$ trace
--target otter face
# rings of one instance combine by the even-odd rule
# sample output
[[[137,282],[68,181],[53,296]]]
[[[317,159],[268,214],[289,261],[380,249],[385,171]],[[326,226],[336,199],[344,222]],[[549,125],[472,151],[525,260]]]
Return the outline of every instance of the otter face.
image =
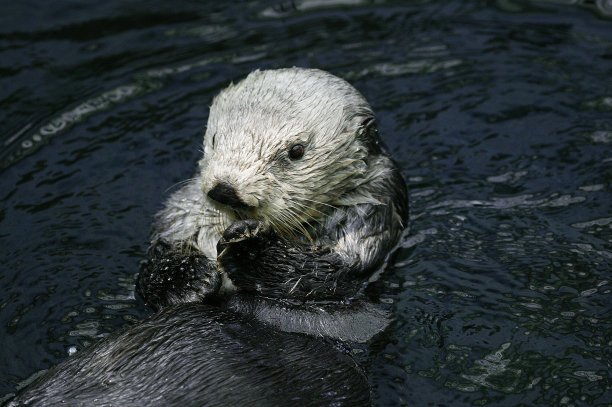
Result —
[[[263,221],[281,234],[308,233],[305,228],[314,225],[334,208],[343,204],[343,199],[367,180],[367,150],[359,137],[362,122],[374,115],[363,98],[349,83],[319,70],[294,69],[254,72],[243,81],[224,90],[213,100],[204,141],[204,157],[200,163],[202,190],[215,207],[233,219],[253,218]]]

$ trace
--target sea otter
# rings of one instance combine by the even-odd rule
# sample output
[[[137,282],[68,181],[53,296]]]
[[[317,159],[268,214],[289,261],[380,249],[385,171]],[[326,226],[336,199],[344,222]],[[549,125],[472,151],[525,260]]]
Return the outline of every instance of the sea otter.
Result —
[[[373,111],[357,90],[341,79],[321,70],[295,68],[252,72],[246,79],[222,91],[212,102],[198,174],[170,197],[162,211],[157,215],[147,260],[142,264],[136,288],[141,297],[158,313],[72,356],[18,392],[9,405],[97,405],[102,406],[161,405],[348,405],[369,405],[369,385],[361,369],[346,352],[345,343],[366,341],[387,325],[385,313],[363,299],[362,288],[383,265],[405,229],[408,218],[407,190],[402,175],[379,138]]]
[[[230,296],[235,291],[257,297],[297,304],[336,301],[345,302],[355,296],[363,285],[384,262],[407,225],[408,205],[406,186],[398,167],[389,155],[379,136],[374,114],[364,97],[346,81],[322,70],[292,68],[253,72],[242,81],[223,90],[213,101],[203,144],[203,155],[196,175],[171,197],[156,218],[149,258],[142,268],[137,289],[147,303],[156,308],[175,303],[203,300],[213,294]]]

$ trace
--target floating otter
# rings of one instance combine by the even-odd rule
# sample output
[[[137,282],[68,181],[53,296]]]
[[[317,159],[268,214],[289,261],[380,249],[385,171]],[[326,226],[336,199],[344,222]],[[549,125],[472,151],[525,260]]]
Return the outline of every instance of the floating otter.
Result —
[[[142,269],[138,285],[139,293],[153,307],[205,298],[212,293],[228,294],[235,290],[267,298],[301,302],[344,300],[354,297],[373,272],[382,265],[407,225],[408,205],[406,186],[398,168],[381,142],[372,110],[361,94],[347,82],[322,70],[293,68],[254,72],[238,84],[229,86],[214,99],[203,144],[204,156],[200,162],[197,175],[171,197],[156,219],[150,260]],[[181,263],[184,267],[167,267]]]
[[[321,70],[295,68],[252,72],[246,79],[222,91],[213,101],[204,142],[204,153],[196,176],[171,196],[157,217],[147,260],[142,265],[136,289],[147,304],[160,311],[152,317],[106,339],[68,359],[19,392],[10,405],[46,405],[64,401],[71,405],[235,405],[248,401],[250,405],[369,405],[369,386],[361,370],[349,356],[337,350],[334,340],[364,342],[387,326],[385,313],[361,298],[363,286],[381,269],[406,226],[408,217],[407,190],[402,176],[379,138],[373,112],[363,97],[345,81]]]

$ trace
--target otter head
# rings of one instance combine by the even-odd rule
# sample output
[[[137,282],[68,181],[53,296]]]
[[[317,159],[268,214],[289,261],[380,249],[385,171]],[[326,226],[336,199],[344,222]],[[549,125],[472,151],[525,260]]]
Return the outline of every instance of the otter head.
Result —
[[[313,226],[335,207],[374,199],[361,186],[373,179],[368,163],[372,140],[378,146],[378,134],[372,135],[373,113],[367,102],[353,87],[343,80],[321,70],[292,68],[269,71],[255,71],[242,81],[223,90],[213,101],[204,138],[204,156],[200,163],[202,191],[213,204],[232,219],[249,218],[261,220],[282,235],[305,232],[309,225]]]

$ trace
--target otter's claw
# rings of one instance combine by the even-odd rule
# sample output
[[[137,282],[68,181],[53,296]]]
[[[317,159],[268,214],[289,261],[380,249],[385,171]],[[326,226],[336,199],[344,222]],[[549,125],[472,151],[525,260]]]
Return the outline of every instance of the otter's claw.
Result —
[[[224,232],[217,245],[217,253],[220,254],[230,245],[255,239],[263,238],[263,237],[268,231],[268,229],[264,223],[253,219],[237,220],[229,226]]]
[[[228,243],[232,243],[256,237],[257,235],[265,229],[265,225],[261,222],[256,220],[250,219],[240,220],[235,222],[226,229],[223,234],[223,239]]]

